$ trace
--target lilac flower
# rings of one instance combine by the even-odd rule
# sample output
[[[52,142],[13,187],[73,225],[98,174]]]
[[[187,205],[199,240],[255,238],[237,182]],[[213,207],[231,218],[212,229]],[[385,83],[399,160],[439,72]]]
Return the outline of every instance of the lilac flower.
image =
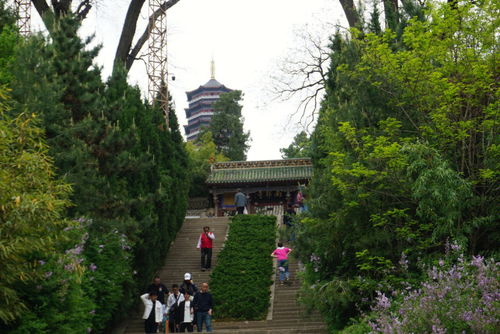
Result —
[[[457,243],[452,243],[450,246],[453,251],[457,252],[461,250],[460,244],[459,246]]]
[[[480,267],[481,267],[483,263],[484,257],[483,257],[479,255],[477,256],[473,256],[472,259],[472,263],[471,261],[472,265],[473,265],[479,268]]]
[[[95,271],[97,268],[97,266],[93,263],[92,262],[89,266],[89,268],[91,271]]]
[[[46,271],[44,275],[45,277],[46,278],[50,278],[52,276],[53,272],[51,271],[47,272]]]
[[[442,328],[435,325],[433,325],[432,328],[432,333],[439,334],[445,334],[447,332],[445,328]]]
[[[95,314],[96,310],[95,312],[95,309],[88,312],[91,314]]]
[[[46,262],[42,260],[40,260],[38,261],[41,266],[42,264],[42,266],[46,264]]]
[[[71,271],[75,268],[74,264],[68,264],[64,266],[64,269],[67,271]]]
[[[66,253],[67,254],[79,255],[83,250],[83,247],[81,245],[77,245],[76,247],[75,245],[75,248],[67,250]]]
[[[102,244],[101,243],[98,247],[102,249],[103,247],[104,249],[104,245]]]
[[[440,266],[444,266],[445,263],[444,260],[440,259],[438,263],[439,263]]]
[[[377,295],[376,300],[377,302],[376,309],[388,309],[391,305],[391,304],[390,300],[386,297],[384,293],[382,293],[379,291],[377,291]]]
[[[462,318],[464,321],[468,322],[472,320],[472,312],[468,311],[467,311],[463,313]]]

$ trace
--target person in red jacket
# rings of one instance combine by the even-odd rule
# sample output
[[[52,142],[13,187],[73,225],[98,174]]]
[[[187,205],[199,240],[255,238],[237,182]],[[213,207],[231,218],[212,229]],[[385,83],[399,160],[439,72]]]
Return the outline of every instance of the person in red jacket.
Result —
[[[211,262],[213,243],[215,236],[213,232],[210,232],[210,228],[207,226],[203,227],[203,232],[200,236],[198,240],[197,248],[201,249],[201,271],[210,270],[211,266]]]

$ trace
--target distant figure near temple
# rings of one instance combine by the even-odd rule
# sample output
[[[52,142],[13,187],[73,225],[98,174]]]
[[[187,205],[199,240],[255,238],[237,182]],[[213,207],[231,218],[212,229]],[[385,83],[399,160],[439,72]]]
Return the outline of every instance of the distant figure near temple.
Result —
[[[239,214],[243,214],[244,212],[245,207],[247,203],[247,199],[245,194],[241,192],[241,189],[237,189],[237,193],[235,195],[234,200],[238,215]]]

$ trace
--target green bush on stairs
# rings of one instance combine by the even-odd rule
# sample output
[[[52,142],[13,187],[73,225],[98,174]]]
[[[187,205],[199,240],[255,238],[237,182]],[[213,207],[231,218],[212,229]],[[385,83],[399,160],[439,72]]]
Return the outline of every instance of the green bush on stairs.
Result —
[[[271,253],[275,247],[276,229],[276,217],[272,216],[252,215],[238,215],[231,220],[229,235],[224,247],[219,254],[217,266],[211,276],[210,284],[215,303],[213,316],[217,319],[259,320],[265,318],[269,306],[271,278],[273,271]]]

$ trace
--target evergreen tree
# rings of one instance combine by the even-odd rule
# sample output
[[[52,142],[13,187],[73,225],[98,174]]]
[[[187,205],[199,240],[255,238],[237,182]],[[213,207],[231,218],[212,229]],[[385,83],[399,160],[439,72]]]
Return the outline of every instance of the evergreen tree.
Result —
[[[81,283],[88,305],[92,305],[92,331],[105,333],[113,323],[126,316],[139,292],[150,280],[161,264],[171,242],[184,219],[189,186],[187,154],[184,149],[175,114],[171,115],[171,131],[166,130],[162,112],[146,104],[141,98],[139,88],[128,86],[125,71],[116,70],[106,85],[101,82],[99,70],[92,65],[97,49],[86,50],[90,40],[82,41],[74,37],[79,23],[70,16],[57,18],[50,41],[38,36],[25,42],[17,50],[11,85],[16,102],[12,114],[19,114],[26,110],[36,110],[40,118],[58,174],[72,185],[71,201],[75,204],[67,209],[67,216],[82,221],[82,227],[88,235],[83,246],[83,262],[87,267]]]
[[[231,160],[236,161],[246,160],[246,153],[249,147],[248,142],[250,137],[250,133],[243,130],[243,121],[241,112],[242,108],[240,102],[242,99],[242,92],[238,90],[221,94],[218,100],[214,103],[213,107],[215,111],[210,124],[207,130],[212,133],[213,139],[218,151]]]
[[[315,171],[309,189],[310,216],[297,226],[297,250],[306,264],[306,285],[315,284],[322,288],[307,291],[311,304],[323,311],[332,327],[341,328],[362,309],[368,309],[377,291],[389,290],[404,281],[411,284],[418,280],[423,263],[429,264],[442,254],[447,240],[454,240],[473,253],[496,253],[498,249],[498,217],[493,208],[498,201],[498,164],[493,157],[497,155],[498,127],[497,104],[491,97],[496,94],[494,56],[496,47],[494,21],[497,10],[492,0],[479,3],[441,4],[426,11],[425,21],[419,14],[410,19],[410,13],[421,13],[422,9],[406,5],[402,8],[408,12],[399,13],[401,34],[388,30],[378,34],[353,31],[351,37],[336,35],[332,38],[331,66],[326,87],[326,95],[312,142]]]
[[[304,131],[299,132],[294,138],[292,143],[288,147],[279,149],[284,159],[296,158],[311,157],[312,152],[311,151],[311,140],[308,136],[308,134]]]

